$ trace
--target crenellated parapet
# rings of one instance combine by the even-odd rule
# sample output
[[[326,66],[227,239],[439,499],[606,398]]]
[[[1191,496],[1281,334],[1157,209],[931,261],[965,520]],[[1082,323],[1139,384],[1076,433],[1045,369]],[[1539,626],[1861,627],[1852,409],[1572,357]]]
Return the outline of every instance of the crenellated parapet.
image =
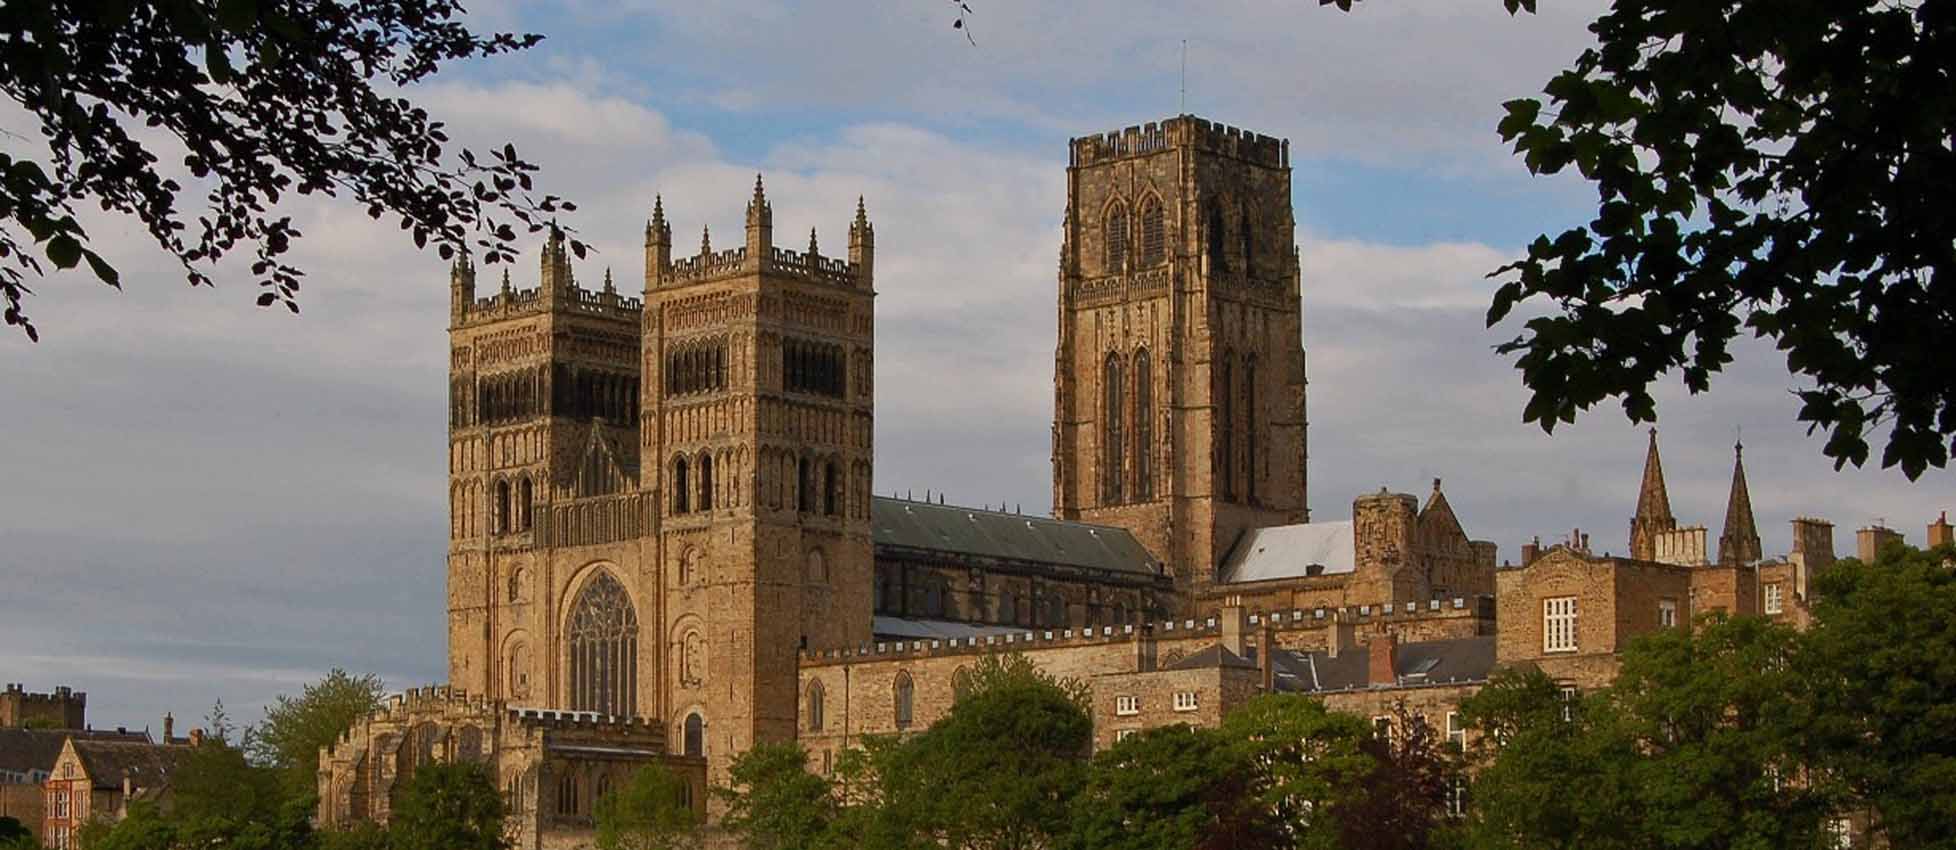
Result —
[[[805,252],[778,246],[774,243],[772,209],[759,176],[746,207],[746,241],[737,247],[715,250],[710,229],[702,227],[699,251],[689,256],[674,257],[671,230],[661,198],[656,200],[653,215],[646,225],[647,290],[706,282],[759,273],[851,289],[870,289],[873,278],[873,231],[860,200],[850,228],[847,258],[822,256],[816,232],[811,228]]]
[[[1210,121],[1190,115],[1180,115],[1166,120],[1128,127],[1124,129],[1075,138],[1070,141],[1070,165],[1074,167],[1088,166],[1131,157],[1142,156],[1173,148],[1184,147],[1231,157],[1267,167],[1288,168],[1288,141]]]

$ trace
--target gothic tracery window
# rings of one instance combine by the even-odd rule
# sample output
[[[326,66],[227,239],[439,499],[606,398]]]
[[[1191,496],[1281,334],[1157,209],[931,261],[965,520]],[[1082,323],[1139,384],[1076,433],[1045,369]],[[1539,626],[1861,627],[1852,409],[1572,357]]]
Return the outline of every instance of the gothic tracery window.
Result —
[[[608,572],[600,572],[588,582],[577,598],[569,624],[571,709],[623,716],[633,715],[637,661],[637,621],[635,611],[623,586]]]
[[[1165,249],[1165,235],[1162,204],[1159,199],[1151,195],[1144,202],[1140,212],[1141,235],[1141,264],[1145,267],[1160,263],[1164,259]]]
[[[1111,274],[1119,274],[1124,270],[1126,261],[1128,232],[1128,220],[1125,206],[1118,202],[1108,209],[1105,227],[1105,257],[1107,272]]]
[[[1102,412],[1102,467],[1101,472],[1102,500],[1103,504],[1116,504],[1122,501],[1123,449],[1122,419],[1125,412],[1122,401],[1123,373],[1120,356],[1116,353],[1109,353],[1104,360],[1102,384],[1105,397]]]
[[[1153,419],[1151,358],[1147,349],[1143,348],[1134,355],[1134,373],[1133,434],[1135,478],[1134,494],[1136,498],[1144,500],[1152,498]]]

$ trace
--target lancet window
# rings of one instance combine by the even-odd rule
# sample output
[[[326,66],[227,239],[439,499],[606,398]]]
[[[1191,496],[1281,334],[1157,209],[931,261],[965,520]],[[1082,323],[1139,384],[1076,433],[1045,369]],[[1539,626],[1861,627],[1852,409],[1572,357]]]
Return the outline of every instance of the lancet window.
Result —
[[[591,711],[630,717],[634,712],[636,686],[638,624],[634,608],[623,586],[609,572],[599,572],[578,595],[569,624],[571,699],[572,710]]]

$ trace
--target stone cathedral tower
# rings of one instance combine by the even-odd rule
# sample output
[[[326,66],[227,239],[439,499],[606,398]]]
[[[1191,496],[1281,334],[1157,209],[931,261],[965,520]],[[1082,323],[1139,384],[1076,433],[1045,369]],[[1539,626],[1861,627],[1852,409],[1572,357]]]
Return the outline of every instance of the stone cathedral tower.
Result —
[[[1306,522],[1306,385],[1287,143],[1185,115],[1142,127],[1072,140],[1064,241],[1061,249],[1053,447],[1055,512],[1060,518],[1124,526],[1167,562],[1183,592],[1199,592],[1213,581],[1217,567],[1244,529]]]

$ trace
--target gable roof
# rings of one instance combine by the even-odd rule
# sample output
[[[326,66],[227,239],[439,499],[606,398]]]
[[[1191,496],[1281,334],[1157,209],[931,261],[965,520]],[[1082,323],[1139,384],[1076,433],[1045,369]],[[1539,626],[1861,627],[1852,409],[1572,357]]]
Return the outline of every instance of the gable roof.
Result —
[[[120,788],[126,779],[133,785],[144,788],[156,788],[167,784],[169,777],[195,748],[191,747],[153,744],[146,741],[106,740],[78,738],[69,742],[94,788]]]
[[[954,553],[971,556],[1147,575],[1162,575],[1162,568],[1127,529],[1085,523],[883,497],[872,498],[873,540],[875,545]]]
[[[61,752],[65,741],[70,737],[122,740],[148,743],[146,733],[109,731],[0,728],[0,773],[25,773],[50,771]]]
[[[1355,571],[1356,559],[1352,520],[1255,528],[1249,530],[1232,550],[1220,570],[1220,581],[1231,583],[1307,577],[1312,565],[1321,565],[1323,575],[1349,574]]]
[[[1188,670],[1220,667],[1258,669],[1255,663],[1218,644],[1210,646],[1170,663],[1161,669],[1167,670]]]

